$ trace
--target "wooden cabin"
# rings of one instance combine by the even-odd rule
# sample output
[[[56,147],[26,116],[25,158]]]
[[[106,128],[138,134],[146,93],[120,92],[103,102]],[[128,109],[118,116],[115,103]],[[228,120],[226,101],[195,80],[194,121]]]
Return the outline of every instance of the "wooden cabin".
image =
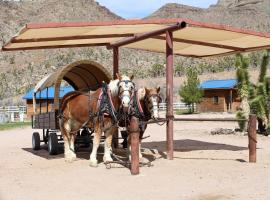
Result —
[[[237,109],[240,105],[240,99],[238,95],[237,88],[237,81],[234,79],[228,79],[226,80],[210,80],[203,82],[200,86],[204,93],[203,95],[203,99],[201,103],[197,105],[197,110],[200,112],[236,112]]]
[[[37,92],[36,97],[36,109],[38,113],[45,113],[50,111],[53,110],[54,104],[54,87],[49,87],[47,90],[47,88],[41,91],[42,92]],[[27,118],[32,118],[30,117],[34,114],[33,105],[33,89],[29,90],[22,99],[26,100],[26,106]],[[67,93],[71,91],[74,91],[73,87],[70,86],[60,87],[60,99]]]

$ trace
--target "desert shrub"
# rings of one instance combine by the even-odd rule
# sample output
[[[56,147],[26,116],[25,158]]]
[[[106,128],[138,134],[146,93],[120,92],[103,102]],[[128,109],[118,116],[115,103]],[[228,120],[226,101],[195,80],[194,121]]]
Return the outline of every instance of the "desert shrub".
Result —
[[[245,114],[242,110],[238,110],[240,111],[237,111],[236,115],[236,119],[239,120],[240,120],[242,121],[238,121],[238,123],[240,131],[243,131],[241,132],[245,131],[246,123],[248,122],[242,120],[245,120],[246,120]]]

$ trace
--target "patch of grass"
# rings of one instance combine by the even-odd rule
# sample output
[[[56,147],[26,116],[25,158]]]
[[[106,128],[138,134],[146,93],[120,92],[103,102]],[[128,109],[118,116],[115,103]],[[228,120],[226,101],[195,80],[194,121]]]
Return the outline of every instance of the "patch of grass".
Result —
[[[191,109],[188,109],[184,110],[176,110],[175,113],[177,115],[183,115],[192,114],[190,110]]]
[[[17,128],[23,128],[21,127],[31,126],[31,122],[12,122],[8,123],[0,124],[0,131],[5,130]]]

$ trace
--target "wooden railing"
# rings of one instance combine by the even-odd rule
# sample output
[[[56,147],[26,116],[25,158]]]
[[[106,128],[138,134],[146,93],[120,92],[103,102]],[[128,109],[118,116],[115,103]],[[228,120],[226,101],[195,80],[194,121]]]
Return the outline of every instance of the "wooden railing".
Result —
[[[190,109],[190,106],[189,106],[182,102],[177,102],[173,103],[173,110],[186,110]],[[159,110],[161,111],[165,111],[167,106],[167,104],[165,103],[159,103]],[[196,111],[196,104],[194,104],[194,108]]]

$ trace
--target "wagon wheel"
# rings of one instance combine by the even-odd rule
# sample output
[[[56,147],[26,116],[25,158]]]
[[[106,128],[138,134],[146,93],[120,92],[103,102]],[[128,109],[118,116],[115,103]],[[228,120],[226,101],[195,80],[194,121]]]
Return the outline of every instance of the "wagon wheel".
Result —
[[[34,132],[32,135],[32,149],[35,150],[40,150],[40,136],[38,132]]]
[[[48,141],[48,150],[50,155],[57,155],[58,153],[58,138],[56,133],[50,133]]]

